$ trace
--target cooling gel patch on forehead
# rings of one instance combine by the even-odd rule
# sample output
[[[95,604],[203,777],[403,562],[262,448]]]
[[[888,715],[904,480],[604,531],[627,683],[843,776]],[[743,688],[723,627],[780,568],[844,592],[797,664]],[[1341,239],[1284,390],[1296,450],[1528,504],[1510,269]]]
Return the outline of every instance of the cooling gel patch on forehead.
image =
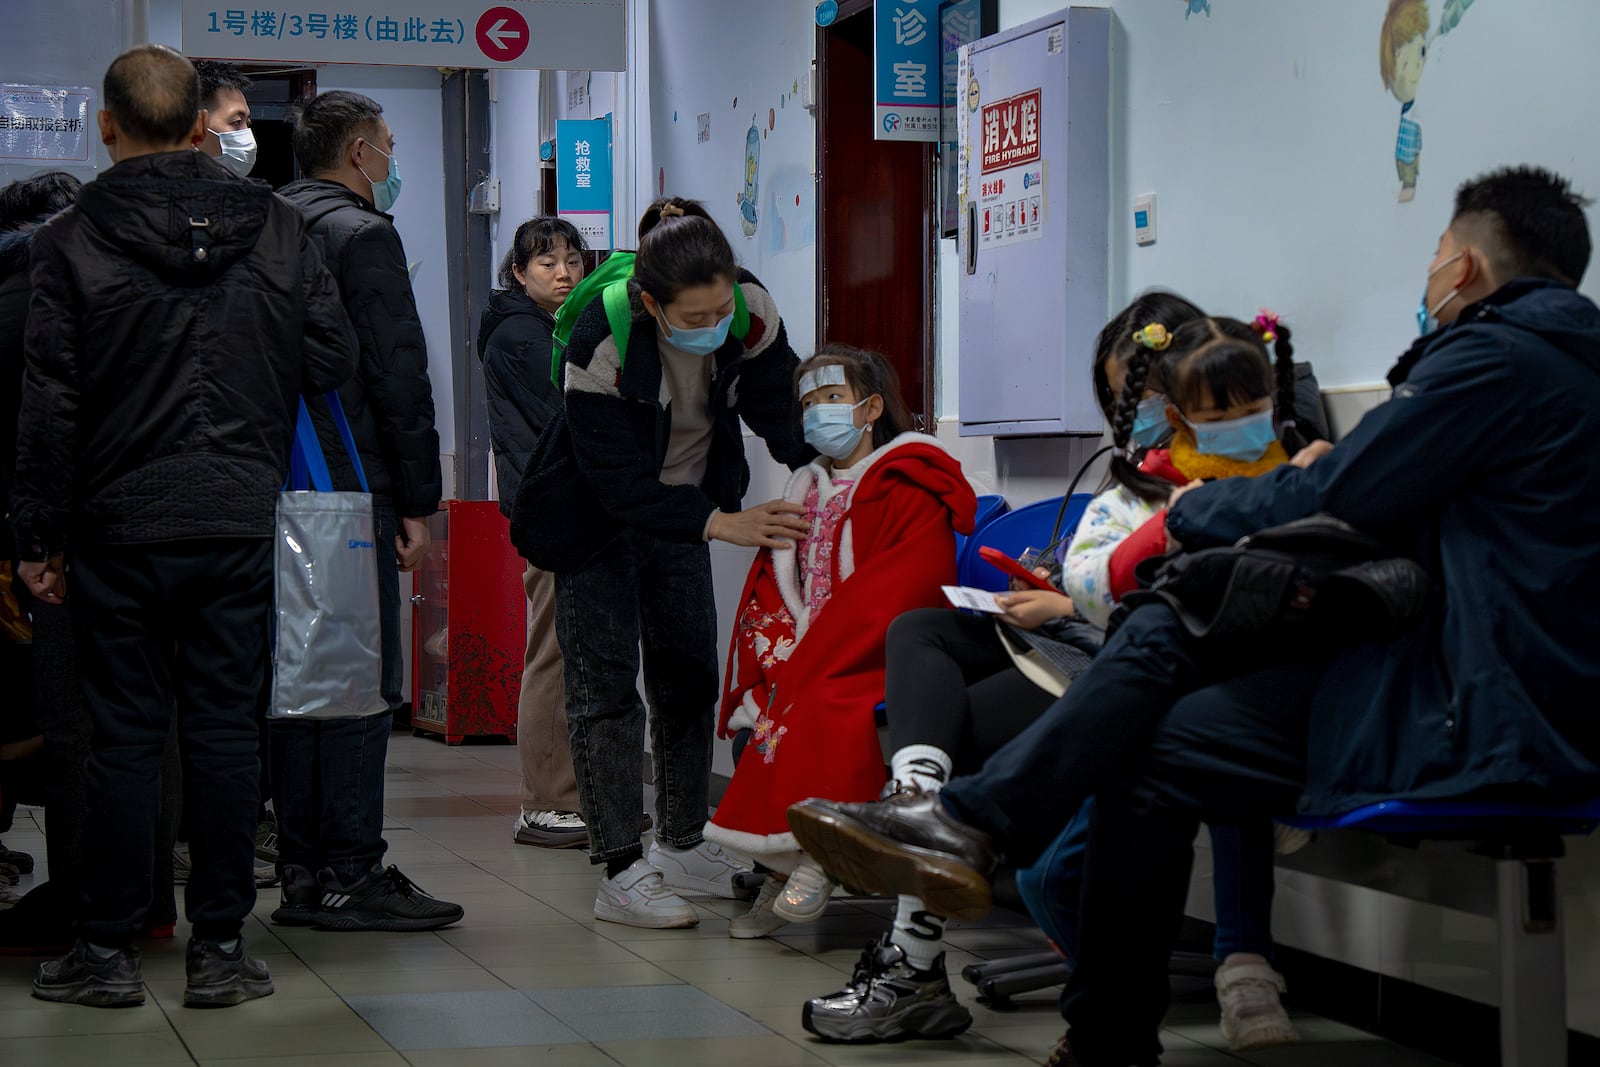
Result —
[[[801,377],[798,388],[798,396],[803,397],[813,391],[826,386],[841,386],[846,384],[845,368],[838,364],[829,364],[809,372]]]

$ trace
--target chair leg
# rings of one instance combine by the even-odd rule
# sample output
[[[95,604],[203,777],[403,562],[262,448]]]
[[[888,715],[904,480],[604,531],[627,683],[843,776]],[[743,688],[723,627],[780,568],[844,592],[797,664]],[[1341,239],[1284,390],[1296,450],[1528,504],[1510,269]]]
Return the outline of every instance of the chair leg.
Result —
[[[1500,1029],[1501,1063],[1506,1067],[1565,1067],[1568,1062],[1563,932],[1555,873],[1555,859],[1496,859],[1500,966]]]

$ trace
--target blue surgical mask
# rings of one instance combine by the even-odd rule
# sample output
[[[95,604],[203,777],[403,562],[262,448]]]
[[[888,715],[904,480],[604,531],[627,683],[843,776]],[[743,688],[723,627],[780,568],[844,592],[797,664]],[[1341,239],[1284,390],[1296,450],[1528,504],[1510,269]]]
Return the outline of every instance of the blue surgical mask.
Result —
[[[663,311],[662,320],[672,332],[666,338],[672,346],[686,353],[702,356],[707,356],[717,351],[726,341],[733,319],[733,312],[713,326],[696,329],[683,329],[674,327],[667,321]]]
[[[362,168],[361,172],[372,184],[372,192],[374,207],[380,212],[386,213],[390,211],[400,194],[402,184],[397,162],[393,155],[385,152],[370,142],[366,142],[368,146],[386,157],[388,161],[387,177],[381,182],[375,182]]]
[[[1460,289],[1454,289],[1434,307],[1428,307],[1427,282],[1425,286],[1417,310],[1417,321],[1420,334],[1427,335],[1438,329],[1440,325],[1437,319],[1437,313],[1459,295]],[[1440,271],[1462,257],[1465,253],[1460,251],[1430,271],[1427,277],[1428,282]]]
[[[1198,424],[1184,420],[1194,434],[1198,453],[1212,455],[1243,462],[1253,462],[1262,458],[1277,437],[1271,410],[1231,420]]]
[[[1166,416],[1167,397],[1159,395],[1146,398],[1140,402],[1137,408],[1130,435],[1131,441],[1140,448],[1148,449],[1157,445],[1170,429],[1170,424]]]
[[[854,405],[839,403],[816,404],[804,411],[803,418],[804,439],[822,455],[834,460],[842,460],[853,454],[868,427],[854,425],[854,410],[867,402],[864,400]]]

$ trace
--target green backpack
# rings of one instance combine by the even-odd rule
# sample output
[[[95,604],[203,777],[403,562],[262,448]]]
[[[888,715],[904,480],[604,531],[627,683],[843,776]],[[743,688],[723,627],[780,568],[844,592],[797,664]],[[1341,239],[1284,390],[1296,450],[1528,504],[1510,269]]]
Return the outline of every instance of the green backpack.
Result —
[[[556,313],[553,335],[551,381],[558,388],[562,388],[561,368],[570,335],[580,315],[597,296],[603,300],[609,326],[618,349],[620,362],[625,365],[627,348],[633,322],[628,283],[633,273],[635,253],[618,251],[612,254],[572,290]],[[735,284],[735,310],[729,333],[741,342],[748,335],[750,318],[741,285]]]

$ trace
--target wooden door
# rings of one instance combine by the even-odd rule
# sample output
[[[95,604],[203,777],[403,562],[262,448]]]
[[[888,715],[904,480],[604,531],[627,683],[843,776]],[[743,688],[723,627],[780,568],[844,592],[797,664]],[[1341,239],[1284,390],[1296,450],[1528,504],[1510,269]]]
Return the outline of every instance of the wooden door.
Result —
[[[936,213],[934,144],[874,140],[873,21],[871,0],[845,0],[833,25],[818,29],[818,343],[840,342],[881,351],[899,372],[907,404],[922,429],[932,432],[934,409]]]

